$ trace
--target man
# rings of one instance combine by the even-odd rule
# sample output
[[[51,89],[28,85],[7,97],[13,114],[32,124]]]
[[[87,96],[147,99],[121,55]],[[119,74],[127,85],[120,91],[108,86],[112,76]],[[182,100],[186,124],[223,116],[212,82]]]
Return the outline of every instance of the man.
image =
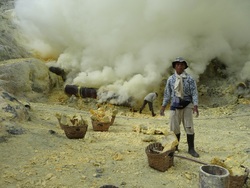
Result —
[[[168,78],[165,88],[164,92],[164,96],[161,110],[160,115],[164,116],[164,112],[168,103],[171,102],[170,109],[170,130],[174,132],[179,142],[181,134],[180,127],[181,122],[187,135],[188,149],[188,153],[195,157],[199,157],[199,154],[195,151],[194,146],[194,135],[195,137],[193,122],[193,113],[196,113],[197,118],[199,116],[198,105],[198,95],[197,88],[196,84],[194,80],[190,75],[185,72],[185,69],[188,68],[187,62],[183,58],[179,57],[172,62],[172,66],[175,70],[175,73]],[[176,149],[178,152],[178,144]]]
[[[153,93],[149,93],[144,99],[143,104],[140,109],[140,113],[142,113],[142,111],[145,107],[147,103],[149,107],[150,112],[151,111],[153,118],[156,114],[154,113],[153,106],[153,101],[157,98],[158,94],[159,93],[154,92]]]

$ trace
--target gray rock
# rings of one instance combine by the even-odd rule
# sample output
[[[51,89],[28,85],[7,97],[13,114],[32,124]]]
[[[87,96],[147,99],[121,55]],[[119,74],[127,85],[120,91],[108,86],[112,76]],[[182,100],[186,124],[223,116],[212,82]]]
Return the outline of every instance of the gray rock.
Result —
[[[0,123],[6,121],[11,120],[15,120],[19,121],[26,120],[26,121],[30,119],[29,110],[29,108],[26,108],[24,104],[18,100],[12,95],[4,91],[3,91],[1,92],[0,93]]]
[[[25,98],[29,101],[36,101],[40,98],[45,96],[58,84],[62,84],[62,78],[59,76],[49,71],[48,67],[46,65],[43,61],[33,58],[29,58],[27,59],[21,59],[9,60],[0,62],[0,87],[6,91],[20,98]]]

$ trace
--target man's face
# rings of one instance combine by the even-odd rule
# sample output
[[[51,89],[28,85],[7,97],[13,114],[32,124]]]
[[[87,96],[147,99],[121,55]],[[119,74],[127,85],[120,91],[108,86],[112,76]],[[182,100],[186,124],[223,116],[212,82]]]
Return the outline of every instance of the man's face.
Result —
[[[175,69],[177,73],[178,74],[182,74],[184,71],[186,67],[185,63],[181,62],[176,62],[175,65]]]

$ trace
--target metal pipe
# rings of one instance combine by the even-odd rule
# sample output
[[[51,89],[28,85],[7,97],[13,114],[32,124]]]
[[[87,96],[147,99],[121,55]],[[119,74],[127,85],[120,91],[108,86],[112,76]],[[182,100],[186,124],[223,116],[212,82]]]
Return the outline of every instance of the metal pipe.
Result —
[[[82,87],[75,85],[66,85],[64,89],[64,92],[69,96],[75,95],[76,97],[87,98],[92,98],[96,99],[97,97],[97,90],[94,88],[90,88]]]

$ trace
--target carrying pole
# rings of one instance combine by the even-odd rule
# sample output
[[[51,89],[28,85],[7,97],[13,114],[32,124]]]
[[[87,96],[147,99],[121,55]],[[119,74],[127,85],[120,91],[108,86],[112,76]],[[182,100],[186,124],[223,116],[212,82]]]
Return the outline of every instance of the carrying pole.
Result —
[[[208,165],[208,163],[202,162],[198,160],[190,158],[183,156],[175,154],[174,155],[174,156],[180,158],[184,159],[198,163],[205,165]]]

